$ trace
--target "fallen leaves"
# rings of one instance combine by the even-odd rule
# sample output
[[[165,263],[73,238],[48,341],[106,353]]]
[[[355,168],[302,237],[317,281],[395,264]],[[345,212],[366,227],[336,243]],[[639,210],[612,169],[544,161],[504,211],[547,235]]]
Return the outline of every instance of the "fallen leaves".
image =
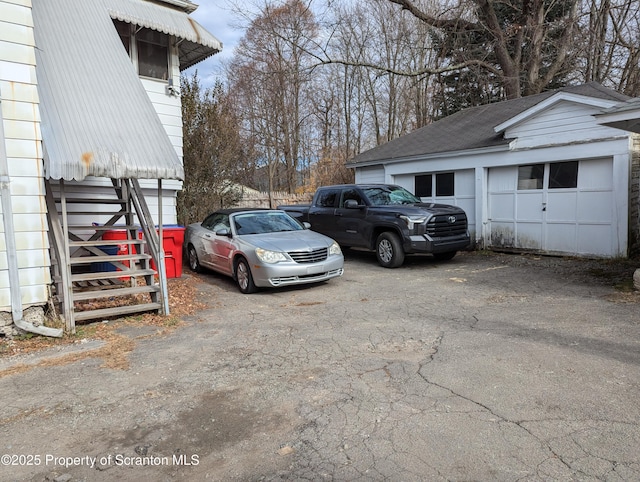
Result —
[[[135,347],[135,341],[116,332],[117,328],[126,325],[148,325],[162,328],[159,334],[176,328],[183,323],[182,318],[192,315],[205,308],[206,304],[197,299],[199,280],[192,276],[168,279],[169,306],[170,315],[161,315],[150,313],[116,319],[108,323],[98,320],[77,326],[76,334],[56,339],[30,334],[0,341],[0,358],[26,354],[60,346],[78,343],[88,339],[104,341],[105,345],[99,348],[52,358],[35,365],[16,365],[0,373],[0,377],[22,372],[37,366],[52,366],[72,363],[85,358],[102,358],[104,368],[125,369],[129,368],[128,355]],[[103,308],[114,300],[90,300],[91,303],[101,303]]]

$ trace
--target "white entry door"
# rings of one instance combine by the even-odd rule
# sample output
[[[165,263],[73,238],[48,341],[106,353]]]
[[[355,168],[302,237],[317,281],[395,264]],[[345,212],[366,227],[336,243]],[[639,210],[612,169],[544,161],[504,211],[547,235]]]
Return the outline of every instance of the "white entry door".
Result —
[[[615,217],[613,198],[613,166],[611,159],[542,163],[489,169],[488,194],[489,246],[497,248],[512,248],[562,254],[612,256],[618,243],[614,221]]]

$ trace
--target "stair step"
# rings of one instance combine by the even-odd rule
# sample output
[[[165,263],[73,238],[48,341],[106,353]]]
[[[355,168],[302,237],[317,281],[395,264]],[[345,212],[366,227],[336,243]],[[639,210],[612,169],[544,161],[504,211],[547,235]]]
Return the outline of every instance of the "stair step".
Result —
[[[96,289],[73,293],[73,301],[80,301],[92,299],[116,297],[121,296],[133,295],[137,294],[159,292],[161,288],[157,285],[144,285],[142,286],[120,288],[102,289]]]
[[[123,245],[146,244],[146,241],[141,239],[96,239],[98,240],[78,241],[69,241],[69,246],[76,247],[115,246],[119,245]]]
[[[69,225],[67,229],[71,231],[78,230],[96,230],[94,231],[128,230],[132,229],[139,230],[142,228],[138,225],[84,225]]]
[[[74,312],[74,319],[77,321],[81,321],[101,318],[117,316],[134,313],[138,313],[152,311],[159,311],[162,307],[161,303],[146,303],[144,304],[132,305],[108,308],[86,311]]]
[[[71,211],[67,210],[67,215],[69,216],[73,215],[96,216],[116,216],[120,215],[123,216],[131,212],[125,209],[124,210],[114,211],[85,211],[75,210]]]
[[[153,257],[148,254],[127,254],[125,255],[115,255],[95,256],[91,256],[75,257],[70,259],[69,262],[70,265],[74,265],[94,263],[106,263],[124,261],[134,261],[139,260],[150,259]]]
[[[128,276],[132,276],[136,277],[140,276],[155,275],[157,272],[151,269],[131,269],[129,270],[98,272],[75,274],[71,274],[71,282],[78,282],[95,280],[120,278]]]
[[[71,198],[66,197],[65,199],[67,204],[126,204],[126,200],[112,198],[108,199]],[[61,203],[61,199],[56,197],[55,202],[59,204]]]

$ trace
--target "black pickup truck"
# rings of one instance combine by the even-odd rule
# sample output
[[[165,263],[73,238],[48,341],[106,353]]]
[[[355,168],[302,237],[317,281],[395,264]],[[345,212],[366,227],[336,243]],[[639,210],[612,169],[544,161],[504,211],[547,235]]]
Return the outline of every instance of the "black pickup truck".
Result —
[[[405,254],[420,253],[429,253],[439,260],[451,260],[458,251],[469,246],[470,240],[466,213],[456,206],[431,203],[425,203],[402,187],[388,184],[352,184],[321,187],[316,191],[311,205],[291,205],[278,207],[302,222],[310,223],[311,229],[333,238],[343,247],[356,247],[375,250],[380,266],[394,268],[403,265]]]

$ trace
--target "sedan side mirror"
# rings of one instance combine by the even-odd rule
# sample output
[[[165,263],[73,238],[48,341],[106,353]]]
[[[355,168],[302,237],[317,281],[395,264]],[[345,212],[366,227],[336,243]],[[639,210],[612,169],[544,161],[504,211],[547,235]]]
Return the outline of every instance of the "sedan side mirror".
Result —
[[[229,229],[227,228],[223,228],[225,229],[221,229],[215,232],[216,235],[219,236],[231,237],[231,233]]]
[[[309,229],[311,228],[311,224],[310,223],[305,221],[305,222],[302,223],[305,229]]]

